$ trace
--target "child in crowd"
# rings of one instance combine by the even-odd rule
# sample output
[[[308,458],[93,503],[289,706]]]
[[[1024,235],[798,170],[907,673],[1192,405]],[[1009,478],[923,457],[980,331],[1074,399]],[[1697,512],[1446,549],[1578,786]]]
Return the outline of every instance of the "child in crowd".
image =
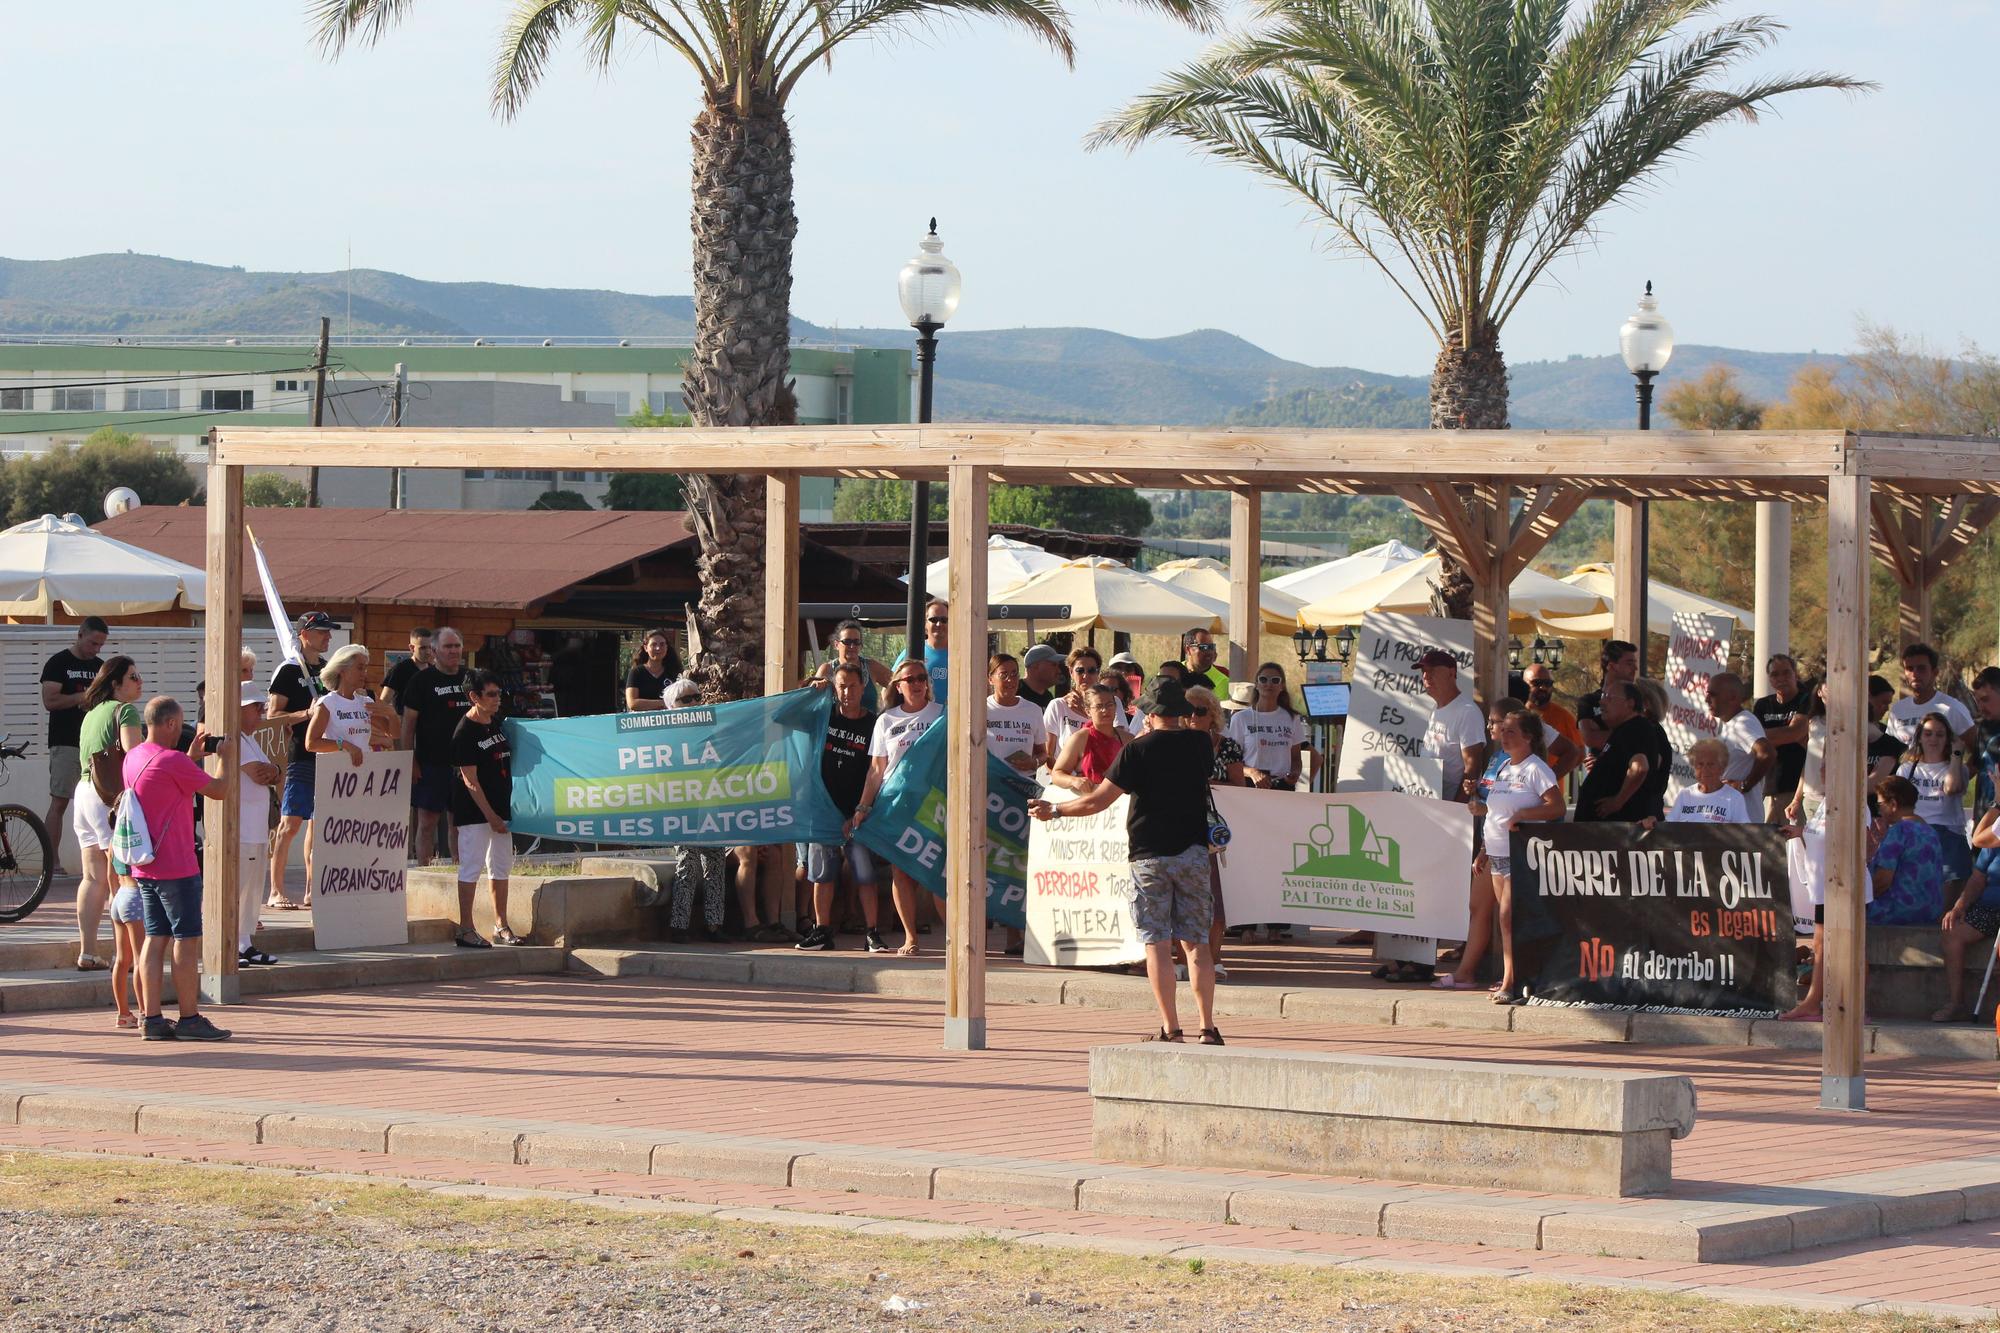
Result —
[[[135,1028],[139,1025],[135,1007],[138,998],[136,969],[143,938],[143,912],[139,890],[135,882],[124,874],[125,867],[113,861],[111,865],[121,884],[113,897],[111,913],[114,933],[115,953],[111,974],[113,996],[117,1009],[116,1027]],[[248,893],[254,891],[247,886],[241,891]]]

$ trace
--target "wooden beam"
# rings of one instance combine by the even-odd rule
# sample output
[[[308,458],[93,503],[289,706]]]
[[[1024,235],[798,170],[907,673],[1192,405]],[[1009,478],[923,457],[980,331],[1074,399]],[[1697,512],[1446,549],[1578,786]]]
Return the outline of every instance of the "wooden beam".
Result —
[[[765,666],[764,691],[767,696],[782,693],[800,684],[799,622],[800,476],[794,473],[771,473],[766,476],[766,557],[764,565]]]
[[[1475,589],[1473,625],[1475,688],[1483,704],[1489,704],[1505,696],[1509,667],[1507,645],[1509,634],[1509,581],[1506,570],[1509,535],[1510,488],[1503,484],[1475,486],[1472,497],[1471,532],[1481,558],[1473,574]]]
[[[1643,670],[1646,657],[1646,612],[1649,596],[1645,542],[1646,524],[1641,502],[1621,500],[1615,504],[1613,550],[1614,578],[1613,637],[1637,645]]]
[[[1825,970],[1821,1107],[1856,1111],[1866,1108],[1862,1056],[1866,921],[1863,900],[1866,877],[1865,832],[1868,816],[1864,786],[1867,733],[1868,609],[1870,482],[1865,476],[1834,478],[1828,491],[1827,679],[1825,905],[1820,966]]]
[[[1398,486],[1395,491],[1436,541],[1440,550],[1465,568],[1476,581],[1481,575],[1480,562],[1485,556],[1485,542],[1467,515],[1465,504],[1448,483],[1426,483],[1418,485]]]
[[[207,729],[222,737],[232,776],[236,773],[235,752],[240,729],[238,708],[243,596],[242,539],[243,469],[214,462],[214,448],[207,471],[206,532],[207,605],[204,650]],[[203,1002],[214,1005],[235,1004],[240,998],[238,967],[238,918],[241,893],[253,892],[262,897],[263,887],[240,884],[241,809],[233,777],[229,799],[205,801],[202,958],[201,990]],[[194,701],[183,701],[192,716]]]
[[[1534,499],[1516,516],[1509,530],[1505,561],[1505,577],[1509,584],[1539,555],[1560,528],[1588,498],[1588,492],[1578,487],[1544,486],[1537,489]]]
[[[1900,588],[1914,587],[1918,577],[1916,555],[1907,541],[1901,514],[1893,497],[1879,491],[1871,494],[1869,536],[1871,548],[1889,570]]]
[[[987,749],[986,745],[987,659],[987,561],[989,477],[984,466],[952,466],[949,477],[949,555],[951,570],[947,715],[942,723],[948,728],[946,872],[946,957],[947,1009],[944,1044],[949,1051],[986,1049]]]
[[[1261,586],[1261,493],[1252,489],[1232,490],[1230,497],[1230,603],[1227,670],[1232,681],[1248,680],[1257,666],[1262,627],[1260,594]]]
[[[1940,534],[1925,556],[1924,566],[1927,576],[1933,580],[1951,567],[1970,545],[2000,514],[2000,498],[1987,496],[1976,499],[1960,496],[1954,500]]]
[[[1909,496],[1904,498],[1901,546],[1913,576],[1911,584],[1899,586],[1898,609],[1898,627],[1899,647],[1930,640],[1932,627],[1932,588],[1924,567],[1924,556],[1931,542],[1931,502],[1927,496]]]

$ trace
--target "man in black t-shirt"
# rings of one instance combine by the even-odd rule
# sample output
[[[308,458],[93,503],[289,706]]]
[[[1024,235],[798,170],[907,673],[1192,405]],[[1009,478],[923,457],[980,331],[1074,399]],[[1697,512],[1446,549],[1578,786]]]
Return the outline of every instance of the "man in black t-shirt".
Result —
[[[448,742],[448,766],[438,766],[450,778],[449,804],[459,840],[458,882],[459,928],[454,942],[461,948],[491,947],[474,927],[473,910],[477,881],[483,868],[493,888],[496,926],[492,942],[510,946],[526,943],[508,926],[507,909],[512,858],[511,811],[511,749],[499,715],[505,693],[498,677],[490,671],[478,671],[462,682],[461,695],[469,701]]]
[[[455,629],[440,627],[434,636],[435,663],[418,671],[400,697],[403,747],[414,752],[412,803],[418,810],[417,859],[420,865],[431,864],[438,852],[440,818],[450,807],[457,784],[451,739],[468,710],[463,639]],[[456,856],[456,835],[448,834],[446,838]]]
[[[383,685],[384,701],[400,715],[402,693],[418,673],[425,667],[433,664],[432,629],[418,626],[409,632],[410,655],[394,665],[385,677]]]
[[[84,716],[82,698],[101,666],[99,654],[108,636],[108,626],[100,617],[88,616],[79,623],[75,644],[48,657],[40,676],[40,698],[49,718],[47,737],[50,802],[45,823],[58,849],[52,873],[58,875],[66,873],[58,860],[65,815],[82,776],[80,756],[80,733]]]
[[[1022,698],[1044,709],[1062,693],[1063,654],[1049,644],[1035,644],[1028,649],[1022,659],[1022,683],[1019,691]]]
[[[1042,821],[1098,813],[1129,792],[1132,798],[1127,818],[1128,856],[1135,893],[1134,914],[1138,937],[1145,946],[1147,970],[1161,1019],[1160,1041],[1181,1040],[1175,998],[1174,949],[1178,941],[1186,950],[1203,1045],[1223,1045],[1213,1017],[1214,959],[1208,942],[1213,911],[1209,834],[1209,780],[1214,764],[1214,749],[1206,733],[1187,729],[1185,720],[1194,714],[1179,682],[1157,681],[1144,707],[1153,727],[1125,746],[1095,789],[1058,807],[1045,800],[1029,801],[1029,814]]]
[[[857,809],[870,767],[869,748],[877,715],[863,703],[867,677],[863,665],[845,660],[832,665],[830,672],[833,701],[822,744],[820,768],[824,788],[846,821],[843,843],[807,844],[803,848],[807,878],[811,884],[814,924],[796,947],[806,951],[830,951],[836,947],[832,911],[844,857],[852,874],[866,925],[866,948],[871,952],[885,952],[887,947],[878,934],[879,910],[874,863],[867,849],[852,839]]]
[[[1775,751],[1775,762],[1765,782],[1766,811],[1751,811],[1753,819],[1763,817],[1769,822],[1782,822],[1784,810],[1792,803],[1806,761],[1807,711],[1812,695],[1812,684],[1801,681],[1795,659],[1785,654],[1775,654],[1767,662],[1767,671],[1774,693],[1756,699],[1750,707]]]
[[[319,678],[336,621],[327,613],[313,610],[298,618],[296,633],[304,663],[285,662],[277,669],[270,684],[265,724],[290,728],[290,748],[280,801],[280,820],[274,832],[270,857],[271,879],[267,901],[271,906],[293,907],[284,890],[286,866],[293,841],[303,835],[306,876],[306,901],[310,901],[313,861],[312,827],[316,773],[315,757],[305,749],[305,734],[313,701],[325,692]]]
[[[1601,693],[1600,720],[1606,738],[1580,790],[1575,813],[1576,822],[1606,821],[1631,822],[1663,814],[1658,800],[1665,787],[1662,759],[1665,747],[1653,735],[1661,729],[1640,714],[1641,697],[1635,684],[1609,679]]]

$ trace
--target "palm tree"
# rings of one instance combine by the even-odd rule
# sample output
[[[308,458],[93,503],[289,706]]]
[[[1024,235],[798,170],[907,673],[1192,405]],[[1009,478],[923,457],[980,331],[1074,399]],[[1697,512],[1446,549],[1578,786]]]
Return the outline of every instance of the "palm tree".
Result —
[[[683,397],[696,422],[707,427],[794,424],[797,410],[788,375],[793,238],[797,228],[793,202],[793,145],[786,111],[800,80],[847,42],[961,17],[991,17],[1024,29],[1073,65],[1070,20],[1059,0],[516,0],[493,66],[492,105],[503,120],[518,114],[565,36],[579,37],[593,65],[608,70],[621,38],[634,34],[658,40],[693,67],[702,97],[692,133],[695,346],[684,370]],[[697,669],[711,698],[743,697],[759,690],[763,644],[762,563],[765,519],[761,476],[686,477],[689,513],[699,542],[701,656]],[[312,16],[323,51],[337,56],[351,40],[376,43],[407,13],[415,0],[314,0]],[[1140,0],[1201,27],[1213,19],[1215,0]]]
[[[1807,89],[1864,90],[1872,86],[1834,73],[1758,78],[1736,89],[1716,86],[1724,72],[1772,44],[1783,25],[1751,15],[1683,35],[1683,30],[1724,0],[1591,0],[1571,22],[1571,0],[1261,0],[1258,20],[1248,33],[1223,42],[1099,127],[1091,144],[1129,146],[1171,137],[1274,181],[1326,221],[1338,246],[1375,263],[1423,319],[1439,347],[1429,387],[1432,428],[1500,429],[1509,426],[1507,372],[1499,341],[1502,326],[1553,262],[1589,241],[1600,214],[1641,189],[1665,162],[1720,120],[1752,119],[1778,96]],[[1469,616],[1471,583],[1455,570],[1444,601]]]

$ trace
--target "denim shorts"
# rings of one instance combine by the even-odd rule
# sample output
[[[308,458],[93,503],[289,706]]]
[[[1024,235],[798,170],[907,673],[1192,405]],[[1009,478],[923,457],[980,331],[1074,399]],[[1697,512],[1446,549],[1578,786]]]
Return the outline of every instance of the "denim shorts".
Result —
[[[804,861],[808,880],[814,884],[837,883],[840,878],[843,855],[857,885],[873,885],[876,881],[876,870],[869,850],[856,840],[844,844],[803,844],[805,854]]]
[[[174,879],[138,879],[146,937],[201,938],[202,876],[197,875]]]
[[[143,922],[143,905],[141,893],[135,885],[125,885],[119,887],[113,897],[111,907],[111,915],[114,922],[123,924]]]
[[[454,784],[458,781],[457,770],[447,763],[427,762],[421,765],[420,771],[411,788],[411,804],[419,810],[441,814],[450,810]]]
[[[285,773],[280,810],[281,815],[310,820],[314,815],[316,765],[311,757],[290,761]]]

